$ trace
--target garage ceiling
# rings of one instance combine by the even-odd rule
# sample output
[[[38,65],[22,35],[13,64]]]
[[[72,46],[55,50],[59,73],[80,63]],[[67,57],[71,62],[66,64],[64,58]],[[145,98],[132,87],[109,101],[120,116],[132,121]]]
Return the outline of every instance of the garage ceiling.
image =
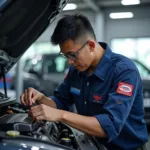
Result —
[[[116,7],[130,7],[128,6],[124,6],[121,4],[121,0],[70,0],[70,3],[74,3],[77,4],[77,9],[80,10],[85,10],[90,9],[95,12],[99,11],[101,8]],[[149,5],[150,7],[150,0],[140,0],[141,3],[138,5],[134,5],[134,7],[147,6]]]

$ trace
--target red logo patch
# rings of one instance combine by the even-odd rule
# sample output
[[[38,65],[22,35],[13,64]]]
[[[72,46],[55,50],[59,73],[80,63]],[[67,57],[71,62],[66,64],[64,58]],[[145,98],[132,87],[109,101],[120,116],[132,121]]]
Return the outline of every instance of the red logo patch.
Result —
[[[133,86],[133,85],[128,84],[124,82],[119,82],[117,90],[117,93],[122,94],[128,96],[132,96]]]
[[[94,100],[99,101],[102,99],[102,96],[96,95],[92,96],[94,97]]]

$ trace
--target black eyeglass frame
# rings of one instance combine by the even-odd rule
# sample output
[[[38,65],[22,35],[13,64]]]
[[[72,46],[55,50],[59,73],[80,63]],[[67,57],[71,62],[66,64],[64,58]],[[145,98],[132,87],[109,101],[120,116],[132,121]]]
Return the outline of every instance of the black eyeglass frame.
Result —
[[[72,54],[65,54],[60,51],[59,54],[60,55],[63,57],[68,59],[69,58],[74,61],[75,60],[77,56],[83,48],[84,48],[88,41],[86,41],[81,47],[79,50],[76,50],[78,51]]]

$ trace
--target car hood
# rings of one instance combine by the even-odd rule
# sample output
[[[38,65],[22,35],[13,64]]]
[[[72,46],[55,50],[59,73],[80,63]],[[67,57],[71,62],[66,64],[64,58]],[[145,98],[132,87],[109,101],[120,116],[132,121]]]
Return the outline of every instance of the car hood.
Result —
[[[31,1],[25,0],[1,0],[0,3],[0,78],[4,72],[6,74],[19,59],[31,44],[42,34],[49,25],[56,17],[62,10],[63,7],[67,4],[69,0],[43,0],[45,1],[37,0],[29,0]]]

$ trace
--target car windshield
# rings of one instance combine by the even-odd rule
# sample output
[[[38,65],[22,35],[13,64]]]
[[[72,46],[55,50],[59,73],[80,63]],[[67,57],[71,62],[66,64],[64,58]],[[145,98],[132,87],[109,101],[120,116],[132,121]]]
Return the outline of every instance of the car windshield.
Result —
[[[69,67],[68,62],[67,64],[67,60],[62,57],[58,55],[44,55],[46,56],[42,56],[44,57],[39,59],[37,58],[32,59],[28,59],[25,61],[24,70],[26,72],[30,72],[28,71],[32,70],[39,73],[66,73]]]
[[[50,56],[46,56],[44,60],[43,59],[44,72],[47,73],[65,73],[68,68],[67,60],[62,57],[58,55],[59,56],[51,56],[51,59]]]
[[[149,77],[150,75],[150,70],[145,66],[143,66],[145,65],[135,60],[133,60],[138,69],[140,73],[141,77]]]

